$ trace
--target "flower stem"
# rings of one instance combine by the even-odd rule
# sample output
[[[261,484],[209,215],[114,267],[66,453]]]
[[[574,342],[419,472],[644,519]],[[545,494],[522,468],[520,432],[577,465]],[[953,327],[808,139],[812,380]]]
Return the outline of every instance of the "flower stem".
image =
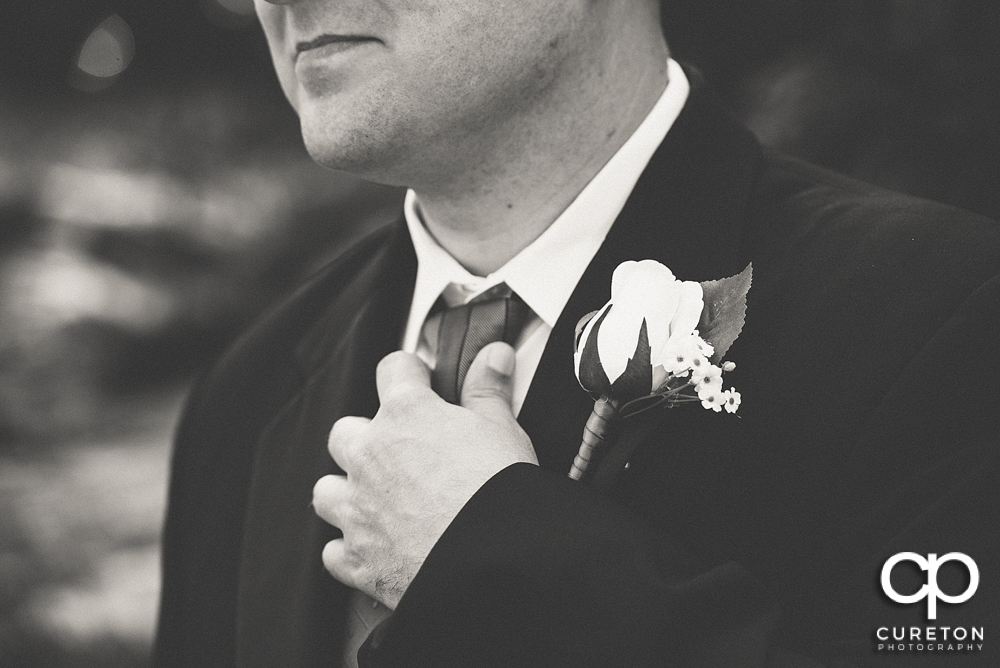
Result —
[[[585,427],[580,448],[568,476],[575,480],[582,480],[590,463],[607,443],[609,439],[612,425],[617,417],[618,411],[617,401],[603,397],[595,402],[594,407]]]

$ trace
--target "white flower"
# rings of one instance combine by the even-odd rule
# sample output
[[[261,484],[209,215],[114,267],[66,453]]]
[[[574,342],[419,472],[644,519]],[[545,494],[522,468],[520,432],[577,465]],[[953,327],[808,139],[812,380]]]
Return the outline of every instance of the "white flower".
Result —
[[[704,408],[713,410],[715,412],[721,412],[723,408],[723,393],[713,387],[710,391],[706,391],[704,394],[699,390],[699,397]]]
[[[685,376],[695,368],[702,365],[703,361],[708,364],[700,350],[697,337],[693,336],[680,337],[664,352],[661,368],[666,372],[678,376]]]
[[[725,410],[730,413],[736,413],[741,402],[741,394],[734,389],[736,388],[731,388],[731,389],[723,393],[723,401]]]
[[[692,384],[699,384],[705,377],[714,374],[713,369],[718,369],[708,361],[708,359],[701,355],[697,355],[691,362],[691,380]]]
[[[702,391],[721,391],[722,387],[722,370],[717,366],[713,365],[709,365],[700,372],[700,376],[697,381],[695,388],[701,397]]]
[[[699,355],[704,355],[692,339],[703,309],[703,291],[700,283],[677,280],[667,267],[651,259],[638,262],[629,261],[618,266],[613,275],[611,300],[585,324],[577,344],[575,359],[576,374],[582,386],[593,393],[626,401],[646,395],[655,390],[670,374],[683,375],[687,369],[680,368],[677,358],[690,359],[692,344]]]
[[[698,334],[696,329],[694,333],[697,346],[702,355],[710,359],[714,353],[714,347],[703,339]]]

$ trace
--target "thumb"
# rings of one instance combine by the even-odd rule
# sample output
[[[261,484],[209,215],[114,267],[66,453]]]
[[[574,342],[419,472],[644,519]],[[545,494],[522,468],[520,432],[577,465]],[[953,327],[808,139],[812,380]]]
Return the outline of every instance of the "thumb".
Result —
[[[486,346],[477,354],[466,375],[462,388],[461,405],[483,416],[498,422],[506,422],[513,421],[512,404],[513,375],[515,365],[515,353],[511,346],[502,342],[496,342]]]

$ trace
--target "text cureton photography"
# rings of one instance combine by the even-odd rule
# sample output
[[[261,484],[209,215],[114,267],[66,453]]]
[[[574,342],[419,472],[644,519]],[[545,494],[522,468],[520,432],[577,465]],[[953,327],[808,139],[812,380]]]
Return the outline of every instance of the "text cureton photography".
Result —
[[[882,627],[877,630],[875,636],[878,641],[877,650],[891,652],[982,652],[984,641],[984,627],[973,628],[940,626],[942,627]]]
[[[966,554],[952,552],[939,556],[933,552],[925,556],[909,552],[901,552],[887,559],[881,570],[880,582],[883,592],[894,602],[905,606],[918,604],[926,606],[926,620],[933,622],[939,618],[938,601],[954,606],[966,603],[977,593],[980,583],[980,571],[976,561]],[[875,631],[876,650],[880,652],[917,652],[960,653],[981,652],[984,646],[985,630],[983,626],[974,627],[937,625],[933,626],[906,626],[880,627]],[[922,577],[926,579],[919,589],[909,594],[900,594],[893,582],[893,573],[896,567],[908,561],[918,568]],[[954,594],[944,593],[939,583],[939,572],[942,566],[951,562],[961,565],[967,578],[964,590]]]

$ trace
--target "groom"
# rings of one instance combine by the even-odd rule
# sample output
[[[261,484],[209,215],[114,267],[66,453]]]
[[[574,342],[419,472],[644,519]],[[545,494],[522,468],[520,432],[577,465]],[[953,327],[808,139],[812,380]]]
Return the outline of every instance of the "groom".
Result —
[[[1000,561],[995,500],[1000,391],[994,377],[1000,367],[1000,230],[988,220],[866,186],[767,151],[728,118],[698,75],[669,59],[655,0],[384,0],[256,0],[279,78],[300,119],[307,149],[322,165],[409,188],[402,219],[351,248],[245,334],[195,389],[178,431],[165,536],[163,598],[155,658],[157,666],[762,666],[996,665]],[[754,264],[744,329],[727,355],[744,402],[737,417],[691,406],[646,413],[621,425],[618,442],[586,484],[567,479],[593,400],[578,386],[573,369],[574,324],[609,300],[611,275],[620,262],[650,258],[664,263],[683,281],[729,277]],[[962,605],[900,604],[888,592],[913,594],[933,575],[901,566],[881,585],[882,564],[901,552],[966,555],[978,564],[979,589]],[[943,566],[934,580],[947,596],[971,589],[971,573]]]

